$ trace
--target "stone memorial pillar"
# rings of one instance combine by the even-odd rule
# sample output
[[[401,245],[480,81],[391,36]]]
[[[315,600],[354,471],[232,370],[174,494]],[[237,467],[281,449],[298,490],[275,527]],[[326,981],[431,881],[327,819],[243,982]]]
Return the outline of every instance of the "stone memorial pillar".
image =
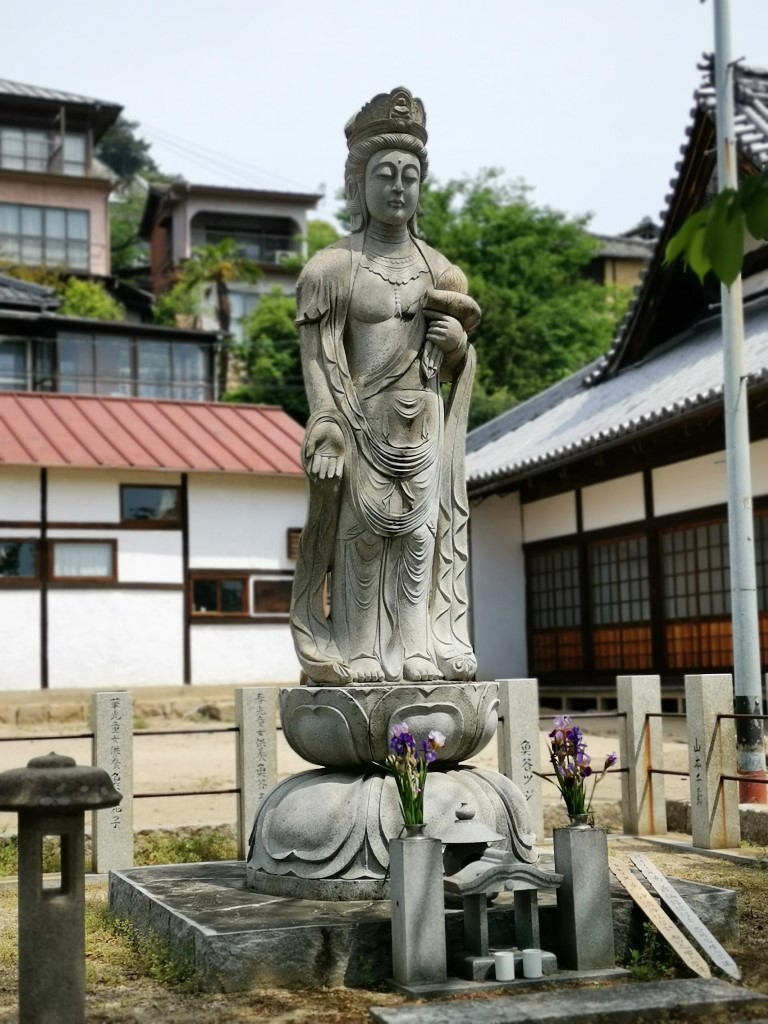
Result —
[[[614,940],[607,844],[607,829],[573,826],[555,829],[553,834],[555,870],[564,877],[557,891],[558,930],[559,944],[557,955],[559,967],[579,971],[613,968],[615,964]]]

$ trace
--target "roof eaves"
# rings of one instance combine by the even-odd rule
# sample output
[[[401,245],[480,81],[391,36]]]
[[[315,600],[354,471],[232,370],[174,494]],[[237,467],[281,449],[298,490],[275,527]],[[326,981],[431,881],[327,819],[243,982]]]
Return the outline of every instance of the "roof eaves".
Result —
[[[675,177],[670,180],[670,191],[665,198],[665,208],[660,212],[661,232],[658,244],[649,264],[642,272],[630,303],[606,354],[597,364],[595,371],[584,379],[585,386],[592,386],[600,382],[614,367],[621,355],[643,305],[646,291],[662,266],[666,243],[672,235],[672,227],[677,230],[678,194],[689,148],[696,128],[697,118],[703,116],[714,122],[715,109],[714,62],[712,54],[705,54],[698,67],[704,74],[704,80],[694,92],[694,104],[690,112],[690,121],[686,129],[686,141],[680,148],[681,159],[675,165]],[[736,132],[738,149],[759,168],[768,159],[768,70],[748,67],[738,62],[736,78]]]

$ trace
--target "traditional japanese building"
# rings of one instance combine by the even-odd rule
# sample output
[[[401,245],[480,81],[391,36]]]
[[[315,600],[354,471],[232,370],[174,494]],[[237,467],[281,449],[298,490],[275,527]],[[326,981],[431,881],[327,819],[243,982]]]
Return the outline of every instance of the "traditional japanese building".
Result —
[[[607,356],[474,431],[468,438],[467,474],[471,503],[473,619],[480,678],[537,676],[545,690],[566,694],[570,707],[591,703],[589,692],[609,691],[617,674],[660,673],[669,694],[681,690],[684,673],[732,670],[719,283],[711,276],[702,283],[679,263],[664,266],[665,246],[689,214],[702,207],[717,190],[712,65],[706,63],[665,211],[660,237],[635,298]],[[744,269],[746,352],[745,381],[749,402],[759,610],[763,664],[768,663],[768,245],[749,238]],[[753,174],[768,161],[768,72],[738,64],[735,69],[737,138],[741,175]]]

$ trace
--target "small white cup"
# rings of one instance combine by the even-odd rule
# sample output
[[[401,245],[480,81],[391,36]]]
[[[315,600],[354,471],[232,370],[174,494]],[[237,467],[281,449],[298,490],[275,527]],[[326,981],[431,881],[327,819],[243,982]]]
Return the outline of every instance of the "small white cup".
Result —
[[[523,976],[528,979],[537,979],[542,977],[542,951],[539,949],[522,949]]]
[[[494,954],[496,980],[503,981],[512,981],[515,977],[515,954],[511,949],[504,951],[495,951]]]

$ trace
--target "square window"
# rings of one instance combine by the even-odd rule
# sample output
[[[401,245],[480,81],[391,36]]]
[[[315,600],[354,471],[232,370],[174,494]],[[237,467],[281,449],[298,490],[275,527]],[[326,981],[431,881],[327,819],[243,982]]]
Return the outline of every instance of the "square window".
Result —
[[[261,577],[253,580],[253,615],[260,615],[289,614],[293,582],[292,577]]]
[[[128,522],[161,521],[178,523],[180,519],[180,488],[176,486],[153,486],[122,485],[121,490],[121,521]]]
[[[244,611],[245,585],[243,579],[229,579],[220,581],[220,609],[223,614],[236,614]]]
[[[204,614],[210,612],[216,612],[218,609],[218,586],[216,580],[204,579],[195,579],[193,582],[193,612],[200,614]]]
[[[0,544],[0,579],[32,579],[37,578],[37,545],[35,541],[2,540]]]
[[[247,582],[245,577],[213,576],[200,576],[192,579],[192,614],[199,616],[246,616],[248,611],[247,604]]]
[[[52,579],[115,579],[115,543],[111,541],[52,541]]]

